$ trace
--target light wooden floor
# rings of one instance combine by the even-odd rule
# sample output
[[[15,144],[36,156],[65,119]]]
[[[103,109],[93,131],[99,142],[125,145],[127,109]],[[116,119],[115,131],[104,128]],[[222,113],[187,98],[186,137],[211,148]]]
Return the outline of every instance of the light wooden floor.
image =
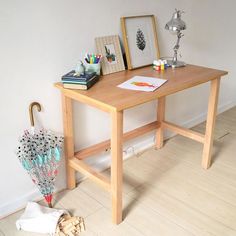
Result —
[[[137,157],[133,157],[124,162],[124,212],[125,220],[119,226],[111,225],[111,201],[108,193],[89,180],[85,180],[74,191],[65,191],[57,195],[55,207],[66,208],[76,215],[84,216],[87,231],[80,235],[85,236],[186,236],[236,236],[236,107],[218,116],[215,130],[214,153],[214,161],[212,167],[206,171],[201,168],[201,161],[202,145],[194,141],[178,136],[167,141],[162,149],[157,151],[153,148],[146,151]],[[15,222],[22,212],[21,211],[0,221],[0,229],[5,236],[35,236],[40,234],[18,232],[15,228]],[[205,124],[201,124],[193,129],[202,131]]]

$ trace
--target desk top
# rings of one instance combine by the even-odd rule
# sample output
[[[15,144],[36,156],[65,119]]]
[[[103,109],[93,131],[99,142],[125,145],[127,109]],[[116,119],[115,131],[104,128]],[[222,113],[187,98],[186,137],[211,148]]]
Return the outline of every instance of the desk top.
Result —
[[[55,86],[61,90],[64,95],[79,101],[96,107],[105,111],[110,111],[114,110],[121,111],[156,99],[160,97],[168,95],[184,90],[220,77],[227,74],[229,72],[209,68],[192,65],[187,65],[187,66],[175,69],[169,68],[162,72],[158,72],[152,69],[151,66],[129,71],[128,70],[103,76],[101,76],[100,81],[87,91],[79,90],[64,89],[62,83],[56,83]],[[136,75],[141,76],[146,76],[167,79],[168,81],[156,90],[153,92],[136,91],[123,89],[116,87],[120,84]]]

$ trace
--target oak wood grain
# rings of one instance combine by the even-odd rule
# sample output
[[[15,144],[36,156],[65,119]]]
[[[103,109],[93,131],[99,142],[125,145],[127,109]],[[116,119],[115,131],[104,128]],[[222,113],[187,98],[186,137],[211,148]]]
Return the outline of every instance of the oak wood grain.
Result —
[[[212,154],[211,156],[212,151],[213,141],[213,135],[214,131],[215,123],[217,108],[219,92],[220,82],[220,78],[216,79],[211,81],[211,86],[209,99],[208,108],[207,120],[206,127],[205,138],[203,151],[202,162],[202,167],[205,169],[209,168],[211,164],[211,160]]]
[[[75,172],[75,171],[72,167],[68,165],[69,160],[73,158],[74,156],[74,141],[73,122],[73,121],[72,100],[64,95],[65,94],[61,94],[62,101],[63,117],[64,140],[64,151],[66,163],[67,184],[68,189],[72,189],[76,187]]]
[[[76,158],[71,158],[68,163],[70,167],[78,171],[79,171],[95,181],[97,183],[102,186],[105,190],[110,191],[111,187],[109,178],[102,174],[98,172],[97,172],[88,165],[83,162],[84,161],[79,160]]]
[[[77,100],[106,111],[118,110],[119,111],[127,109],[156,99],[165,96],[178,92],[215,79],[227,74],[228,72],[194,65],[188,65],[185,67],[173,69],[169,68],[162,72],[158,72],[152,69],[150,66],[129,71],[124,71],[107,75],[101,77],[99,82],[87,91],[64,89],[62,83],[56,83],[55,86],[61,90],[67,96],[72,97]],[[149,92],[135,91],[119,88],[116,86],[137,75],[160,78],[168,80],[168,81],[154,92]]]

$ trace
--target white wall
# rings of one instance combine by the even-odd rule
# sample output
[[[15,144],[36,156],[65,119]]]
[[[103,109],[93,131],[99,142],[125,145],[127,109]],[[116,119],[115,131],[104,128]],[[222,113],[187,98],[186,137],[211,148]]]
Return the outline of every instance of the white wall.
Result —
[[[234,28],[236,4],[234,0],[221,1],[207,0],[203,1],[185,0],[150,0],[146,1],[138,0],[98,0],[83,1],[77,0],[56,0],[40,1],[24,0],[20,1],[14,0],[2,1],[0,3],[0,80],[1,84],[0,111],[0,151],[0,217],[24,205],[26,201],[38,198],[39,194],[25,172],[20,165],[14,153],[17,143],[17,139],[24,129],[29,127],[28,106],[30,102],[37,101],[41,103],[44,111],[37,115],[37,120],[46,128],[62,132],[62,125],[60,96],[59,92],[53,87],[53,83],[59,80],[61,75],[70,70],[85,53],[94,51],[94,37],[117,34],[121,36],[120,21],[121,16],[149,14],[156,14],[158,22],[158,36],[162,56],[170,55],[176,38],[164,30],[164,25],[170,18],[175,7],[183,9],[187,12],[183,17],[188,26],[184,37],[181,42],[181,51],[183,58],[186,62],[224,69],[229,71],[229,76],[222,80],[221,93],[219,107],[224,110],[236,104],[235,90],[236,86],[236,73],[234,57],[236,50],[236,34]],[[209,85],[204,85],[169,97],[167,104],[167,117],[171,120],[189,127],[205,118]],[[108,126],[109,116],[95,109],[79,104],[75,105],[76,148],[81,148],[108,138],[110,130]],[[130,110],[125,113],[125,130],[131,129],[155,119],[155,103],[150,103]],[[153,133],[126,145],[143,148],[153,143]],[[65,187],[64,172],[62,171],[57,186],[57,190]],[[100,162],[100,167],[107,165],[107,155],[102,154],[104,162]],[[89,161],[94,164],[94,159]]]

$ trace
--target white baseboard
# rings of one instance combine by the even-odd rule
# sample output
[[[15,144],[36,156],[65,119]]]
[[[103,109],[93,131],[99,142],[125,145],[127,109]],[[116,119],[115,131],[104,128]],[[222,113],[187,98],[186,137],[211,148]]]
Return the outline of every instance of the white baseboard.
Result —
[[[38,201],[42,199],[42,197],[36,188],[35,189],[18,198],[14,201],[12,201],[1,206],[0,207],[0,219],[4,217],[25,207],[28,201]],[[146,149],[152,147],[154,144],[154,134],[153,132],[144,137],[138,138],[124,145],[124,159],[127,159],[135,154],[145,150]],[[99,158],[91,158],[87,160],[90,165],[98,171],[102,171],[106,169],[110,166],[110,162],[109,153],[104,153],[100,155],[99,154]],[[197,116],[191,119],[180,124],[178,124],[182,126],[188,128],[192,127],[206,120],[207,111],[206,111]],[[218,107],[218,114],[219,114],[231,108],[236,105],[235,102],[231,101]],[[174,134],[170,132],[166,132],[165,138],[171,138]],[[84,178],[80,175],[77,175],[77,181],[80,181]],[[56,191],[60,191],[67,186],[61,186]]]
[[[6,204],[1,206],[0,209],[0,219],[5,217],[6,216],[15,212],[22,209],[24,207],[25,207],[28,201],[38,201],[42,199],[42,197],[38,191],[37,189],[36,189],[29,192],[24,195],[19,197],[13,202],[6,203]]]

